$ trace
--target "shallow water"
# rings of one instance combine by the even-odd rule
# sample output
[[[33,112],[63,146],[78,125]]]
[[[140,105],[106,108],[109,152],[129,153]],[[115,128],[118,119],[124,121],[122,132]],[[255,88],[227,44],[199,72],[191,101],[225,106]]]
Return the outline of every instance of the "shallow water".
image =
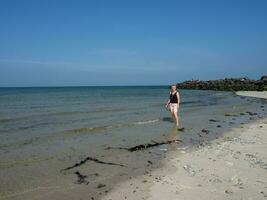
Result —
[[[73,188],[81,191],[80,185],[75,183],[77,178],[74,172],[78,170],[90,178],[87,191],[95,197],[101,194],[95,192],[95,186],[100,182],[106,183],[140,174],[144,172],[147,165],[146,161],[150,160],[153,164],[150,168],[160,167],[160,161],[168,145],[159,146],[150,150],[132,153],[122,150],[105,150],[106,147],[131,147],[139,144],[173,139],[180,139],[184,142],[179,146],[190,146],[199,145],[221,136],[225,130],[237,124],[248,122],[253,119],[248,114],[240,115],[240,112],[250,111],[259,113],[254,118],[265,116],[263,107],[265,101],[253,98],[240,98],[229,92],[202,91],[196,90],[181,90],[181,106],[180,110],[181,126],[185,128],[185,132],[179,132],[174,128],[169,115],[164,106],[168,98],[169,91],[167,86],[149,87],[79,87],[45,88],[0,88],[0,97],[0,197],[15,197],[20,200],[17,194],[30,193],[40,189],[46,190]],[[60,170],[76,163],[85,158],[90,156],[116,163],[124,163],[127,167],[110,166],[93,163],[79,167],[62,174]],[[224,113],[232,113],[239,116],[224,117]],[[203,134],[202,129],[207,129],[211,130],[209,134]],[[211,123],[208,119],[215,119],[220,121]],[[109,189],[113,186],[107,185],[105,189]],[[99,176],[93,176],[96,172]]]

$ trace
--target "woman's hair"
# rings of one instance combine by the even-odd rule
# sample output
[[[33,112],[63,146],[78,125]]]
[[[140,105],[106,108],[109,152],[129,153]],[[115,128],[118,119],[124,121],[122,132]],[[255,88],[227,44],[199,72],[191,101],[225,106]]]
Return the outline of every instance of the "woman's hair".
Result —
[[[177,85],[175,84],[173,84],[168,87],[171,89],[173,85],[174,86],[177,88]]]

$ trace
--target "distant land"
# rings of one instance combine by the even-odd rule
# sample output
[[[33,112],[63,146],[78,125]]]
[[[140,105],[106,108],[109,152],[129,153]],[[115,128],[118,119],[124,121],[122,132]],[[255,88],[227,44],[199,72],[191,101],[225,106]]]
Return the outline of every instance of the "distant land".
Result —
[[[267,91],[267,76],[265,75],[258,80],[254,80],[246,77],[236,78],[228,78],[216,80],[200,81],[202,80],[190,80],[179,83],[177,83],[177,88],[180,89],[192,89],[207,90],[211,90],[232,91]]]

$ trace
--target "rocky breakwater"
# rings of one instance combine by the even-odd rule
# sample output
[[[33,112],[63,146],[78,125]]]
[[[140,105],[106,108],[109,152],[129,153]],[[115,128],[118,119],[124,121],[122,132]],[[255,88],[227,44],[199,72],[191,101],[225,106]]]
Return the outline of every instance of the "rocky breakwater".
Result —
[[[259,80],[255,80],[247,78],[248,77],[238,78],[228,78],[216,80],[210,80],[206,81],[194,80],[185,81],[180,83],[177,83],[177,88],[182,89],[193,89],[208,90],[212,90],[233,91],[266,91],[267,89],[267,76],[262,76]]]

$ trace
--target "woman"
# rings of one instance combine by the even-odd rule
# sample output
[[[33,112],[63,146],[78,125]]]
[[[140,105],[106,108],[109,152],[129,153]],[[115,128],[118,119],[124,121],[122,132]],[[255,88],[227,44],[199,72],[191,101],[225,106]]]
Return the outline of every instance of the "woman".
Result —
[[[171,112],[172,116],[173,119],[177,127],[179,126],[179,122],[178,111],[179,107],[180,99],[179,93],[178,93],[176,85],[172,85],[171,87],[170,96],[168,101],[166,105],[166,108]]]

